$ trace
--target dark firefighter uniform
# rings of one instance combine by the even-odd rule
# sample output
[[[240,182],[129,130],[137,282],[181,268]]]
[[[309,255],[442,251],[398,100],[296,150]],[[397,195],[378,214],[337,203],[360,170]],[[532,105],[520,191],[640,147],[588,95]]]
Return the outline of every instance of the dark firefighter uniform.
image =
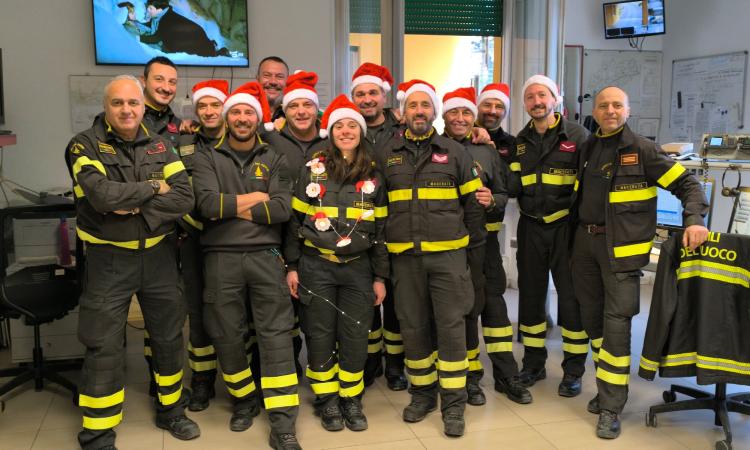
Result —
[[[177,262],[171,235],[176,220],[192,209],[193,197],[184,165],[170,144],[141,127],[134,142],[121,141],[101,114],[93,127],[75,136],[69,144],[66,159],[73,180],[77,207],[77,235],[86,245],[87,260],[84,287],[81,295],[78,336],[87,349],[79,389],[79,401],[83,414],[83,430],[78,437],[83,449],[98,448],[114,444],[115,434],[112,428],[121,422],[124,397],[124,334],[131,297],[137,293],[151,341],[152,367],[157,385],[157,423],[185,414],[186,397],[182,395],[183,340],[182,333],[186,311],[181,295]],[[149,180],[165,180],[172,189],[166,194],[157,196]],[[120,215],[113,211],[140,209],[138,214]]]
[[[389,275],[389,263],[384,237],[384,228],[387,215],[387,196],[382,177],[377,173],[372,174],[376,189],[372,193],[366,194],[357,189],[355,182],[337,183],[327,174],[311,177],[310,169],[305,167],[300,176],[292,200],[293,216],[288,229],[289,235],[285,243],[285,254],[290,270],[298,270],[300,284],[301,322],[306,342],[309,362],[306,373],[316,398],[314,404],[319,411],[332,404],[338,405],[338,398],[360,398],[364,389],[363,372],[367,355],[368,333],[373,301],[373,278],[387,279]],[[326,188],[322,199],[307,197],[305,190],[312,179]],[[315,214],[324,212],[331,224],[329,229],[321,231],[316,228]],[[337,247],[339,236],[351,237],[351,245]],[[335,307],[320,297],[334,303]]]
[[[369,385],[379,376],[383,369],[382,365],[383,349],[385,352],[385,374],[389,387],[393,388],[404,389],[403,381],[404,365],[404,351],[403,342],[398,321],[396,317],[392,283],[389,277],[386,281],[386,298],[381,305],[374,307],[374,311],[368,339],[368,357],[365,369],[365,384]],[[390,108],[384,108],[385,121],[377,126],[367,128],[365,139],[375,154],[381,153],[392,137],[399,132],[401,125]]]
[[[201,384],[208,386],[209,396],[213,396],[213,388],[217,370],[217,363],[215,351],[203,322],[203,294],[204,288],[203,259],[200,243],[200,234],[203,229],[203,221],[194,209],[177,221],[182,230],[178,247],[178,252],[183,281],[185,287],[184,296],[187,305],[189,322],[188,363],[192,371],[191,387],[194,391]],[[180,135],[178,151],[192,182],[192,176],[195,154],[202,151],[212,151],[214,146],[224,138],[224,134],[219,138],[208,137],[199,127],[191,134]],[[191,401],[190,410],[202,410],[208,405],[199,405]]]
[[[558,295],[558,324],[562,327],[563,355],[562,365],[565,375],[582,377],[588,348],[588,339],[581,324],[580,314],[573,290],[569,266],[568,235],[569,210],[576,176],[579,151],[587,136],[587,130],[555,113],[556,121],[542,136],[536,132],[532,120],[517,136],[511,159],[510,169],[515,174],[510,193],[517,195],[520,212],[517,234],[517,258],[519,293],[519,327],[523,337],[524,350],[523,365],[524,370],[539,371],[543,369],[547,358],[546,342],[547,324],[545,308],[550,270]]]
[[[495,129],[487,129],[491,139],[494,144],[497,151],[502,160],[508,164],[510,164],[511,155],[515,148],[515,137],[508,133],[500,126]]]
[[[620,414],[627,400],[630,366],[631,318],[639,312],[639,289],[640,269],[648,263],[656,226],[656,208],[657,186],[668,190],[680,198],[684,207],[684,226],[703,224],[703,219],[708,207],[701,185],[683,166],[669,158],[654,142],[633,133],[627,124],[609,135],[592,135],[583,148],[579,173],[574,196],[575,212],[571,226],[576,226],[571,263],[584,329],[591,339],[592,357],[598,367],[596,373],[600,409]]]
[[[472,144],[470,134],[458,142],[464,146],[473,159],[473,171],[480,177],[483,186],[487,187],[493,194],[493,203],[489,208],[485,208],[487,237],[483,252],[470,253],[469,263],[471,268],[475,299],[473,309],[466,319],[466,336],[469,366],[467,385],[478,385],[483,375],[483,367],[479,358],[478,319],[481,314],[482,332],[488,354],[493,366],[493,376],[495,380],[506,379],[518,375],[518,367],[512,353],[512,339],[513,331],[503,296],[507,284],[501,256],[498,235],[501,228],[508,196],[506,186],[509,175],[509,168],[492,146]],[[479,258],[474,258],[475,253]]]
[[[261,386],[273,433],[293,433],[299,403],[292,345],[293,312],[285,277],[285,269],[280,254],[282,224],[288,220],[291,212],[291,187],[284,156],[257,138],[256,145],[244,161],[231,149],[227,140],[220,142],[212,151],[195,153],[193,180],[198,210],[205,219],[201,239],[205,264],[204,323],[212,341],[221,366],[223,378],[234,403],[234,412],[249,409],[255,414],[258,410],[256,388],[245,350],[245,337],[248,331],[246,300],[248,296],[257,334],[262,371]],[[237,218],[236,195],[264,191],[271,199],[251,207],[252,221]]]
[[[405,348],[405,363],[413,400],[434,408],[439,384],[443,417],[451,413],[463,413],[467,397],[466,386],[467,359],[464,316],[470,312],[474,301],[466,253],[470,244],[482,243],[486,235],[484,228],[484,213],[473,194],[481,185],[481,180],[472,174],[472,159],[461,145],[432,131],[425,137],[412,137],[409,130],[393,138],[377,157],[385,176],[389,202],[386,229],[387,248],[390,253],[397,314]]]

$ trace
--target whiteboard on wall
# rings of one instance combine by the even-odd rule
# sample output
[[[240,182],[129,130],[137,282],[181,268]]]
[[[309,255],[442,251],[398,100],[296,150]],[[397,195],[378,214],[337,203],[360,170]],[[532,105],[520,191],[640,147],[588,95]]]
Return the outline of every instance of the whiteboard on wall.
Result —
[[[631,117],[628,124],[637,132],[646,136],[657,136],[661,114],[661,90],[662,52],[658,51],[612,50],[585,50],[583,64],[583,87],[582,96],[588,94],[589,98],[584,98],[581,107],[583,117],[592,114],[594,96],[603,88],[609,86],[616,86],[624,90],[629,96],[631,111]]]
[[[743,128],[744,118],[745,93],[748,51],[731,53],[679,60],[674,60],[672,64],[672,78],[669,125],[671,134],[674,141],[699,144],[704,133],[720,133],[735,132]]]

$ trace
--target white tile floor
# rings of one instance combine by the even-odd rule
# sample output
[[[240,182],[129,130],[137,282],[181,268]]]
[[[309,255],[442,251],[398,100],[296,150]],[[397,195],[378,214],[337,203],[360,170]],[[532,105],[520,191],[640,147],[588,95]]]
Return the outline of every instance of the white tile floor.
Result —
[[[347,430],[335,433],[326,432],[321,427],[310,406],[312,395],[305,381],[301,388],[302,406],[297,424],[298,436],[305,449],[409,450],[414,449],[590,449],[712,449],[716,440],[724,438],[721,429],[713,425],[713,415],[707,411],[675,413],[658,416],[658,428],[646,428],[643,415],[650,405],[662,402],[661,393],[671,382],[694,385],[693,379],[644,381],[636,375],[650,296],[650,286],[643,286],[642,313],[633,321],[633,357],[630,398],[623,415],[623,432],[619,440],[601,441],[593,434],[597,417],[586,412],[586,403],[595,393],[594,365],[589,361],[584,379],[584,393],[577,398],[565,399],[557,396],[556,390],[562,373],[559,329],[555,329],[548,340],[550,356],[547,366],[548,378],[531,388],[535,401],[529,405],[518,405],[492,390],[491,374],[483,382],[488,401],[484,407],[467,407],[467,433],[462,439],[444,438],[439,412],[433,413],[422,423],[406,424],[401,419],[401,410],[408,402],[407,392],[390,392],[381,377],[367,392],[364,403],[370,427],[366,432],[355,433]],[[187,449],[267,449],[268,421],[262,413],[250,429],[241,434],[227,430],[231,404],[221,388],[218,397],[206,411],[188,414],[201,425],[202,437],[190,442],[178,441],[153,425],[153,410],[147,392],[146,368],[142,355],[141,332],[130,328],[128,333],[127,380],[124,421],[117,429],[117,445],[120,450]],[[0,450],[21,449],[48,449],[61,450],[78,448],[76,438],[80,423],[80,414],[64,391],[53,385],[37,393],[28,384],[5,396],[6,411],[0,414]],[[731,413],[735,449],[750,449],[750,418]],[[517,317],[517,292],[509,289],[507,296],[511,317]],[[516,345],[516,359],[520,361],[522,347]],[[750,390],[739,386],[731,386],[732,391]],[[9,358],[0,352],[0,362]],[[483,356],[484,367],[489,367],[487,358]]]

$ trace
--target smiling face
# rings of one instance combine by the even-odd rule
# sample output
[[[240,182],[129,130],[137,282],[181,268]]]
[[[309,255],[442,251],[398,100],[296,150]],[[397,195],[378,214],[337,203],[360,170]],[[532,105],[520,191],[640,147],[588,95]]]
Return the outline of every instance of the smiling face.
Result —
[[[380,117],[384,110],[386,99],[385,93],[381,87],[373,83],[361,83],[354,88],[352,92],[352,102],[359,108],[360,112],[367,122],[374,122]]]
[[[105,114],[105,118],[117,134],[128,140],[134,139],[136,135],[145,111],[143,94],[140,88],[134,80],[122,79],[111,82],[105,94],[104,100]]]
[[[482,101],[478,106],[478,120],[480,125],[484,128],[493,130],[499,127],[506,114],[506,107],[501,100],[493,98],[489,98]]]
[[[554,108],[556,103],[556,98],[546,86],[539,84],[532,84],[524,91],[524,105],[527,113],[535,120],[540,120],[545,118],[554,112]]]
[[[222,115],[223,109],[223,103],[217,98],[210,96],[202,96],[195,105],[196,116],[197,116],[202,127],[208,130],[215,130],[223,126],[224,122]]]
[[[315,126],[317,117],[318,109],[314,102],[308,99],[301,98],[290,101],[287,105],[284,111],[286,116],[287,122],[293,131],[304,132],[308,131]]]
[[[422,136],[428,133],[435,118],[435,109],[430,96],[426,92],[417,91],[407,97],[404,107],[404,118],[407,126],[412,133],[417,136]]]
[[[599,92],[595,98],[594,104],[594,108],[592,113],[594,118],[599,125],[601,129],[602,134],[608,134],[614,132],[625,124],[630,114],[629,101],[627,94],[617,87],[608,87]]]
[[[456,107],[445,112],[443,116],[445,124],[445,131],[452,137],[460,139],[466,136],[472,128],[474,121],[474,114],[469,108],[463,107]]]
[[[357,148],[360,143],[362,131],[359,124],[355,120],[348,118],[344,118],[334,123],[331,129],[331,137],[335,146],[343,153],[347,153]]]
[[[147,78],[141,78],[144,85],[144,93],[147,102],[159,108],[166,107],[175,98],[178,78],[176,69],[168,65],[157,63],[153,63],[150,68]]]
[[[227,113],[226,121],[230,136],[239,142],[247,142],[253,139],[258,128],[259,119],[256,110],[251,106],[247,104],[239,104],[232,107]]]
[[[257,78],[263,89],[270,105],[274,105],[280,98],[284,88],[286,87],[286,81],[288,77],[288,72],[285,65],[276,61],[271,60],[267,60],[259,66]]]

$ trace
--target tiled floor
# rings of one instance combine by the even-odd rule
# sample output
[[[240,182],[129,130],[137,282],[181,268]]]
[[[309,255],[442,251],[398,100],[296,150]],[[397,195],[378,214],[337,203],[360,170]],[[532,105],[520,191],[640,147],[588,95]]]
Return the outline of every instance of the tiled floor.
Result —
[[[298,436],[305,449],[409,450],[414,449],[620,449],[712,449],[716,440],[724,438],[721,429],[715,426],[710,412],[684,412],[659,416],[657,429],[644,426],[644,413],[651,404],[661,403],[661,393],[672,382],[694,385],[693,379],[644,381],[635,375],[648,311],[649,287],[644,285],[642,312],[634,321],[633,357],[630,398],[623,415],[623,433],[619,439],[612,441],[598,440],[593,432],[597,417],[586,412],[586,403],[595,393],[593,366],[590,360],[584,379],[584,393],[575,399],[564,399],[557,396],[556,390],[560,377],[561,346],[559,329],[555,329],[548,341],[550,356],[547,366],[548,378],[532,388],[534,402],[530,405],[518,405],[492,390],[492,377],[486,376],[483,383],[489,401],[482,407],[467,407],[467,433],[462,439],[448,439],[442,433],[442,422],[437,411],[419,424],[406,424],[401,419],[401,410],[408,402],[407,392],[390,392],[381,378],[367,393],[364,402],[370,428],[366,432],[355,433],[347,430],[335,433],[323,431],[309,404],[312,396],[306,382],[301,388],[302,406],[297,424]],[[122,450],[149,449],[267,449],[268,421],[262,414],[248,431],[236,434],[228,430],[230,403],[222,392],[206,411],[188,414],[201,425],[202,435],[198,440],[187,442],[178,441],[153,425],[153,410],[147,393],[146,370],[142,354],[141,331],[129,329],[126,400],[123,423],[117,428],[117,447]],[[76,434],[80,425],[80,414],[64,391],[52,385],[40,393],[27,386],[6,395],[6,411],[0,414],[0,449],[48,449],[61,450],[77,448]],[[750,418],[732,414],[735,449],[750,449]],[[507,295],[511,317],[516,317],[517,292],[511,289]],[[516,359],[520,361],[522,348],[516,345]],[[742,391],[742,387],[732,386],[732,391]],[[7,360],[7,355],[0,353],[0,360]],[[488,367],[488,360],[483,356],[483,363]]]

